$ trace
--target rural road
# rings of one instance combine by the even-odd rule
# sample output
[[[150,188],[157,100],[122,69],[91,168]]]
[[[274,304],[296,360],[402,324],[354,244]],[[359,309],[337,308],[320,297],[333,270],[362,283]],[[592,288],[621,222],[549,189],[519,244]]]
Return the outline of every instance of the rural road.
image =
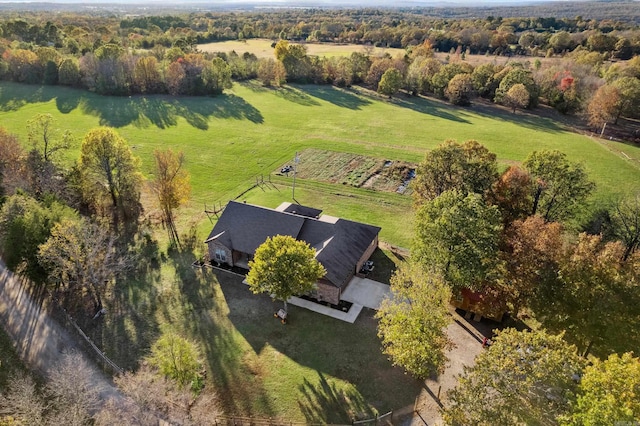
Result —
[[[0,259],[0,324],[11,338],[19,356],[30,368],[36,370],[46,376],[53,370],[62,359],[66,352],[76,351],[82,354],[73,337],[48,315],[47,310],[33,299],[26,290],[21,277],[15,275],[5,267],[4,263]],[[92,372],[91,382],[99,392],[100,400],[104,405],[110,398],[124,399],[115,386],[109,382],[90,360],[86,360]]]

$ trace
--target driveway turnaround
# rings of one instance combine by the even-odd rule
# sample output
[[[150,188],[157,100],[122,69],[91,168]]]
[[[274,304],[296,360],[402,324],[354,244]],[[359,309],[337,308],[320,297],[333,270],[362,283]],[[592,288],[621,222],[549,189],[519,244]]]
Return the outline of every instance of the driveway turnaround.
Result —
[[[383,299],[391,296],[390,285],[382,283],[365,278],[353,277],[342,294],[341,299],[352,303],[361,305],[368,308],[378,310]]]

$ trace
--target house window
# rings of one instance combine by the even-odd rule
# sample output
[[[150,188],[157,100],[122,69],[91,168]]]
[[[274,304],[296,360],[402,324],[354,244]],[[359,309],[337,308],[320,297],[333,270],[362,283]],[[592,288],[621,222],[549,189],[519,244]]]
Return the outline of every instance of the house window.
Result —
[[[215,249],[214,256],[215,260],[221,262],[226,262],[226,251],[223,249]]]

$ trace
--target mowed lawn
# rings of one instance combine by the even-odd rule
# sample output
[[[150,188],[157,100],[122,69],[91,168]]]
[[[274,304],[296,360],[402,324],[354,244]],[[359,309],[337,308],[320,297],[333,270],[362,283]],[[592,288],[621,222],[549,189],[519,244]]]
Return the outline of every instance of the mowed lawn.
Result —
[[[447,139],[465,140],[475,139],[497,154],[502,166],[520,162],[534,149],[560,149],[572,160],[582,162],[598,186],[595,199],[601,202],[616,194],[640,190],[640,148],[613,142],[603,144],[584,136],[567,131],[551,119],[486,107],[456,108],[438,101],[401,95],[391,101],[361,90],[344,90],[326,86],[290,86],[280,89],[265,89],[254,83],[236,84],[227,94],[214,98],[171,97],[167,96],[103,97],[81,90],[0,83],[0,123],[26,141],[26,121],[38,113],[52,113],[62,128],[70,128],[79,139],[76,148],[67,154],[67,161],[77,158],[80,138],[92,127],[103,125],[115,127],[141,158],[144,170],[149,178],[153,167],[152,153],[156,149],[170,148],[184,151],[192,178],[193,192],[191,202],[181,216],[182,223],[198,222],[203,233],[209,225],[203,213],[205,203],[225,202],[236,197],[253,183],[259,175],[266,176],[292,159],[296,151],[311,148],[357,153],[373,157],[418,162],[426,152]],[[334,216],[347,211],[349,219],[366,221],[373,224],[385,223],[381,239],[404,246],[409,245],[411,231],[404,220],[394,226],[388,218],[389,210],[376,208],[376,204],[359,205],[353,194],[371,195],[369,191],[332,186],[320,190],[325,196],[308,195],[307,200]],[[396,213],[405,213],[410,203],[401,195],[384,194],[384,201],[396,205]],[[290,200],[285,191],[276,196]],[[619,154],[622,149],[631,159]],[[301,184],[301,198],[305,190]]]
[[[69,164],[78,158],[80,138],[91,128],[101,125],[114,126],[141,159],[144,172],[151,179],[154,149],[184,150],[193,185],[192,201],[179,212],[181,232],[192,222],[198,225],[201,241],[212,226],[203,213],[205,204],[223,203],[244,193],[260,176],[268,182],[244,194],[240,199],[272,207],[292,199],[291,178],[271,174],[305,148],[357,153],[375,158],[419,162],[426,152],[447,139],[476,139],[497,154],[502,167],[522,161],[534,149],[561,149],[574,161],[581,161],[598,185],[597,200],[603,201],[615,194],[640,190],[640,148],[611,142],[604,144],[567,131],[549,119],[483,107],[455,108],[435,100],[399,96],[391,101],[361,90],[342,90],[326,86],[296,86],[268,90],[254,83],[237,84],[226,94],[217,98],[127,97],[103,97],[80,90],[0,83],[0,124],[26,141],[26,122],[37,113],[52,113],[62,129],[71,129],[79,143],[61,159]],[[221,274],[202,276],[189,265],[196,257],[191,253],[173,254],[160,247],[157,264],[134,280],[118,283],[103,326],[88,330],[109,355],[126,368],[134,368],[166,326],[178,329],[201,344],[207,368],[207,383],[215,389],[226,412],[279,417],[291,420],[346,422],[353,418],[412,404],[420,385],[389,364],[381,353],[370,311],[353,326],[292,307],[292,323],[284,327],[271,316],[276,306],[267,297],[251,295],[238,279]],[[403,195],[298,179],[294,198],[302,203],[322,209],[328,214],[382,226],[381,240],[409,248],[412,232],[411,198]]]

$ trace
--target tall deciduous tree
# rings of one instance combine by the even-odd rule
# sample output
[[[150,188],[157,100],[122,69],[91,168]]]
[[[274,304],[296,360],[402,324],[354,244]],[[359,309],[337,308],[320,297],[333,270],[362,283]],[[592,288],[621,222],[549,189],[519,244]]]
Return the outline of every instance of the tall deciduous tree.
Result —
[[[479,289],[496,274],[499,239],[502,228],[500,214],[496,206],[488,206],[480,195],[474,193],[466,194],[455,190],[444,192],[433,200],[426,203],[418,210],[413,255],[421,264],[443,275],[446,282],[455,289],[468,288]]]
[[[571,413],[561,418],[560,424],[564,426],[634,424],[640,417],[640,364],[640,359],[633,357],[632,353],[625,353],[621,356],[613,354],[603,361],[594,358],[592,365],[587,366],[581,379],[575,403],[572,408]]]
[[[190,180],[190,176],[184,167],[184,154],[181,152],[175,154],[172,150],[160,151],[156,150],[154,153],[156,163],[155,176],[152,185],[158,199],[158,202],[163,216],[163,220],[167,228],[170,238],[174,243],[179,244],[179,235],[176,228],[174,220],[174,210],[188,200],[191,189]]]
[[[108,227],[89,222],[86,218],[78,220],[65,220],[55,225],[51,231],[51,236],[38,248],[38,260],[48,273],[49,281],[61,295],[67,306],[77,305],[81,303],[85,295],[89,296],[93,302],[96,311],[102,308],[102,300],[107,286],[115,276],[126,271],[133,265],[130,258],[118,252],[114,235],[110,232]]]
[[[473,193],[484,194],[498,177],[496,156],[476,141],[470,140],[460,144],[452,140],[448,140],[426,154],[425,159],[418,165],[416,178],[412,184],[414,192],[414,201],[418,204],[431,200],[446,191],[455,189],[464,193]]]
[[[496,205],[502,214],[503,222],[507,225],[515,220],[526,218],[531,212],[533,202],[531,177],[526,171],[517,166],[510,166],[493,185],[488,194],[488,200],[490,204]]]
[[[268,87],[274,86],[277,87],[281,86],[286,80],[286,71],[282,63],[271,58],[263,59],[265,58],[259,60],[257,73],[258,79],[262,82],[263,86]]]
[[[313,289],[315,284],[326,272],[325,268],[315,259],[315,250],[306,243],[287,236],[277,235],[266,240],[256,251],[253,259],[249,264],[250,270],[246,278],[252,292],[257,293],[269,293],[275,299],[283,301],[286,311],[287,307],[286,301],[292,296],[305,293]]]
[[[569,161],[564,153],[557,150],[533,151],[525,161],[523,165],[534,181],[533,203],[531,215],[539,214],[547,221],[559,221],[570,218],[586,200],[595,188],[595,184],[589,180],[586,172],[581,164]]]
[[[636,194],[635,196],[619,200],[611,211],[610,216],[613,227],[613,231],[617,238],[625,244],[625,249],[622,260],[627,261],[632,254],[636,252],[640,246],[640,194]]]
[[[29,141],[33,146],[34,149],[40,152],[45,163],[52,162],[54,154],[62,150],[68,149],[71,145],[73,141],[73,136],[69,130],[62,132],[57,126],[57,122],[50,113],[38,114],[31,119],[27,121],[27,125]]]
[[[564,239],[561,225],[555,222],[546,222],[538,216],[532,216],[523,220],[517,220],[505,229],[503,247],[501,253],[505,266],[505,276],[502,282],[502,296],[511,307],[511,312],[517,315],[522,307],[533,307],[536,300],[548,300],[545,293],[554,289],[557,284],[559,265],[564,246]]]
[[[411,374],[419,378],[425,378],[434,373],[441,373],[446,363],[445,349],[450,345],[446,332],[446,327],[451,320],[448,309],[451,292],[439,275],[427,272],[415,263],[401,265],[391,280],[391,297],[383,301],[376,316],[379,320],[378,334],[382,341],[384,353],[388,355],[394,364],[402,367]]]
[[[83,198],[99,210],[106,198],[110,201],[114,224],[117,224],[120,219],[136,219],[140,211],[140,189],[142,181],[142,176],[139,170],[139,159],[133,155],[125,140],[113,129],[105,127],[91,129],[86,135],[81,146],[80,164]]]
[[[474,89],[473,80],[471,74],[458,74],[450,80],[445,91],[445,94],[451,103],[457,105],[466,106],[471,104],[471,100],[474,94]]]
[[[403,81],[401,72],[395,68],[389,68],[383,74],[378,85],[378,93],[391,97],[399,91],[402,86]]]
[[[568,413],[571,392],[577,388],[575,378],[582,370],[584,361],[577,356],[574,347],[569,345],[559,336],[548,334],[543,331],[520,332],[513,329],[507,329],[498,333],[490,347],[477,356],[473,367],[465,369],[464,373],[459,379],[457,387],[449,393],[449,405],[444,411],[444,417],[447,424],[452,425],[504,426],[523,425],[555,425],[557,416]]]
[[[205,64],[202,70],[202,79],[207,93],[217,95],[222,94],[224,89],[229,89],[232,87],[231,74],[231,70],[229,66],[222,58],[216,57],[210,62]]]
[[[557,280],[540,281],[541,288],[538,296],[533,300],[536,304],[533,308],[537,318],[547,328],[559,331],[566,331],[566,339],[578,345],[585,355],[593,348],[599,355],[632,350],[640,345],[640,337],[637,332],[640,327],[640,289],[638,267],[638,259],[634,256],[626,262],[619,262],[624,252],[624,245],[618,242],[604,244],[601,237],[581,234],[577,243],[568,247],[558,263]]]
[[[514,85],[508,90],[504,96],[503,101],[504,104],[509,107],[512,108],[512,112],[515,114],[517,108],[525,109],[529,104],[530,95],[525,85],[520,83]]]
[[[4,195],[12,195],[16,189],[25,186],[26,178],[23,172],[23,162],[25,153],[17,137],[7,132],[5,128],[0,127],[0,198]]]

